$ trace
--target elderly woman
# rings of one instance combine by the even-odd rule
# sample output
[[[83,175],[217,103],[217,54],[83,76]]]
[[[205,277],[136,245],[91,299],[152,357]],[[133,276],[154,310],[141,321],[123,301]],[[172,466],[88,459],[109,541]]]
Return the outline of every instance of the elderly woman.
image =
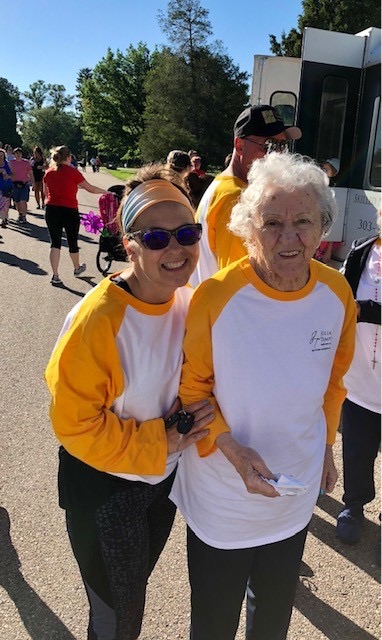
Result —
[[[193,211],[180,176],[160,165],[142,168],[134,180],[130,181],[120,214],[123,242],[130,262],[126,269],[105,279],[70,312],[46,370],[46,380],[52,396],[51,417],[54,430],[60,442],[59,492],[60,506],[65,509],[69,538],[83,578],[90,606],[88,639],[96,640],[135,640],[139,636],[143,613],[147,580],[156,563],[170,533],[175,513],[175,506],[168,498],[181,451],[208,433],[205,428],[214,415],[210,402],[204,400],[190,404],[185,413],[177,397],[183,358],[182,349],[186,314],[193,290],[187,285],[189,277],[196,265],[201,229],[194,221]]]
[[[286,153],[272,153],[253,163],[249,175],[249,184],[232,211],[230,230],[244,239],[249,255],[225,268],[199,286],[190,307],[184,344],[185,357],[180,394],[185,403],[208,398],[216,404],[216,414],[209,435],[184,452],[171,496],[183,514],[188,526],[189,571],[192,594],[191,640],[234,639],[244,596],[248,588],[246,640],[280,640],[286,637],[308,525],[320,491],[332,491],[337,478],[332,451],[345,392],[341,380],[353,357],[356,307],[350,288],[342,274],[311,259],[322,237],[330,229],[335,213],[335,201],[324,172],[311,161]]]

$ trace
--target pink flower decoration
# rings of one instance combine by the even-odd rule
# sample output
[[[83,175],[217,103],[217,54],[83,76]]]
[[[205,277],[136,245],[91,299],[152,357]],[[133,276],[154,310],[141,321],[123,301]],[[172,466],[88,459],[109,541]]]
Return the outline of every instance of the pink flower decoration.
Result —
[[[99,214],[95,214],[92,210],[88,213],[84,214],[80,214],[81,222],[85,228],[86,232],[92,233],[96,235],[102,230],[104,226],[101,218]]]

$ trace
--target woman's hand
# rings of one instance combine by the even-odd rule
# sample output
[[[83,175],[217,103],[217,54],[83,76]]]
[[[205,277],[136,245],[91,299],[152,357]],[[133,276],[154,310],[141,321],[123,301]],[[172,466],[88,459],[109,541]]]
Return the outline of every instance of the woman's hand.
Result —
[[[335,486],[336,482],[338,478],[338,474],[334,462],[333,458],[332,445],[326,445],[326,449],[325,453],[323,469],[321,481],[321,493],[331,493]]]
[[[194,414],[194,423],[190,431],[186,435],[179,434],[175,425],[166,431],[168,446],[168,453],[178,452],[197,442],[208,434],[209,430],[204,428],[214,419],[214,406],[207,400],[202,400],[183,407],[189,413]],[[177,398],[168,412],[164,415],[164,421],[175,412],[182,408],[181,401]]]
[[[280,495],[273,486],[267,483],[264,479],[274,479],[274,475],[268,468],[260,456],[254,449],[240,445],[232,436],[230,433],[222,433],[216,439],[216,444],[228,460],[235,468],[241,477],[249,493],[260,494],[267,497],[279,497]]]

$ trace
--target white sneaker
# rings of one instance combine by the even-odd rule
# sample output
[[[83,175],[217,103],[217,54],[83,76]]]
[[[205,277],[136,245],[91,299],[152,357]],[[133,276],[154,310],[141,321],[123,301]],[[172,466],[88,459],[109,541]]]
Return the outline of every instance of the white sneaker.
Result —
[[[63,284],[63,283],[59,276],[57,275],[52,275],[52,277],[50,281],[52,285],[59,286]]]
[[[76,269],[74,269],[74,276],[78,277],[79,276],[83,273],[84,273],[86,269],[86,265],[87,264],[83,263]]]

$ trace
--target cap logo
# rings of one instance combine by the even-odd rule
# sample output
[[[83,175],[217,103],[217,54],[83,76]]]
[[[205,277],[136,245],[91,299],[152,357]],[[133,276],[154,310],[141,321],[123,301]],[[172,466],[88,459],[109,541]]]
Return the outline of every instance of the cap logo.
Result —
[[[277,122],[277,120],[273,111],[269,110],[265,110],[261,112],[265,123],[268,124],[272,124],[276,122]]]

